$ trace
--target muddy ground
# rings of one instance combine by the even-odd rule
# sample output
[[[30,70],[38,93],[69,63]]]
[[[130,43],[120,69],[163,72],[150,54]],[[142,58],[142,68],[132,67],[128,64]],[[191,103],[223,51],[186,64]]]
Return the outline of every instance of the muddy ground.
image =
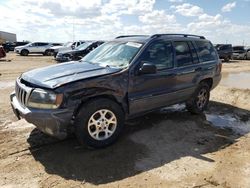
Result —
[[[233,61],[223,64],[223,79],[219,86],[211,92],[211,100],[208,110],[202,115],[192,115],[185,110],[185,104],[175,105],[147,115],[127,123],[123,134],[117,143],[107,148],[98,150],[91,150],[81,147],[73,137],[63,141],[59,141],[43,134],[32,125],[23,120],[17,121],[12,112],[9,103],[9,94],[14,90],[14,80],[23,72],[38,67],[50,65],[55,63],[52,57],[34,56],[22,57],[9,52],[6,60],[0,60],[0,183],[0,187],[90,187],[94,186],[107,187],[233,187],[250,187],[250,65],[250,61]]]

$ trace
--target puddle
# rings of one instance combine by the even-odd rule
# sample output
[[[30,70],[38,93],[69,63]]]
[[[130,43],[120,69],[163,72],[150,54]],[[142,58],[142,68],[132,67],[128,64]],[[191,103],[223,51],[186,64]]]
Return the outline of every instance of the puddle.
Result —
[[[0,89],[4,89],[8,88],[13,87],[15,86],[15,82],[13,81],[0,81]]]
[[[179,104],[177,104],[166,107],[161,109],[161,112],[172,112],[181,111],[185,111],[186,109],[186,105],[183,103]]]
[[[249,120],[245,122],[240,120],[240,117],[237,116],[232,114],[226,114],[222,115],[216,114],[210,114],[208,113],[204,116],[206,116],[207,121],[211,123],[211,125],[219,128],[226,129],[230,129],[237,134],[243,135],[249,133],[250,131],[250,122]]]
[[[250,89],[250,72],[242,72],[238,73],[223,73],[222,75],[222,79],[220,83],[221,85],[233,88],[244,89]]]

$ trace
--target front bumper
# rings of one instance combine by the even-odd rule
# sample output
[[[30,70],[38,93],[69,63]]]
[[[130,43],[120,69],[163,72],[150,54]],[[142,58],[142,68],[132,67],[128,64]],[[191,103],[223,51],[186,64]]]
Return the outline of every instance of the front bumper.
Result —
[[[11,104],[13,111],[18,118],[23,118],[28,122],[33,124],[40,130],[46,134],[50,135],[59,139],[63,139],[67,137],[68,134],[73,126],[70,126],[73,113],[73,109],[72,111],[67,109],[56,109],[52,110],[42,109],[37,109],[24,107],[18,100],[15,94],[15,92],[13,92],[10,96]]]
[[[16,53],[20,53],[20,49],[14,49],[15,54]]]

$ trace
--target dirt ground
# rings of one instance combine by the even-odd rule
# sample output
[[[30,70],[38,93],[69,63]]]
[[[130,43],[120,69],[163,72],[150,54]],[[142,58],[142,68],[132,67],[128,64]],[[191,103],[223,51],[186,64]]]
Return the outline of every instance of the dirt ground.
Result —
[[[107,148],[98,150],[91,150],[81,147],[73,137],[63,141],[59,141],[43,134],[32,125],[23,120],[16,120],[9,104],[9,94],[13,91],[15,79],[23,72],[35,68],[50,65],[55,63],[52,57],[34,56],[22,57],[10,52],[6,59],[0,60],[0,183],[0,187],[33,187],[90,187],[94,186],[107,187],[228,187],[236,188],[241,187],[250,187],[250,74],[250,61],[233,61],[223,64],[223,78],[219,86],[212,91],[210,104],[208,110],[202,115],[192,115],[185,110],[185,105],[181,104],[172,106],[131,121],[127,123],[123,134],[117,143]]]

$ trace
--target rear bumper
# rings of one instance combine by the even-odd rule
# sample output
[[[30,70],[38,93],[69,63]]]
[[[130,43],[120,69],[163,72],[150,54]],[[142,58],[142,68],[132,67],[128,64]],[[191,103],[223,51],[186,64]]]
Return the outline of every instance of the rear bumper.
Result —
[[[23,118],[28,122],[34,124],[38,129],[47,134],[57,138],[59,139],[63,139],[68,136],[67,135],[69,131],[72,126],[70,126],[73,112],[73,110],[71,111],[67,109],[56,109],[54,110],[36,109],[24,107],[20,104],[14,92],[10,95],[11,104],[13,111],[18,118]]]

